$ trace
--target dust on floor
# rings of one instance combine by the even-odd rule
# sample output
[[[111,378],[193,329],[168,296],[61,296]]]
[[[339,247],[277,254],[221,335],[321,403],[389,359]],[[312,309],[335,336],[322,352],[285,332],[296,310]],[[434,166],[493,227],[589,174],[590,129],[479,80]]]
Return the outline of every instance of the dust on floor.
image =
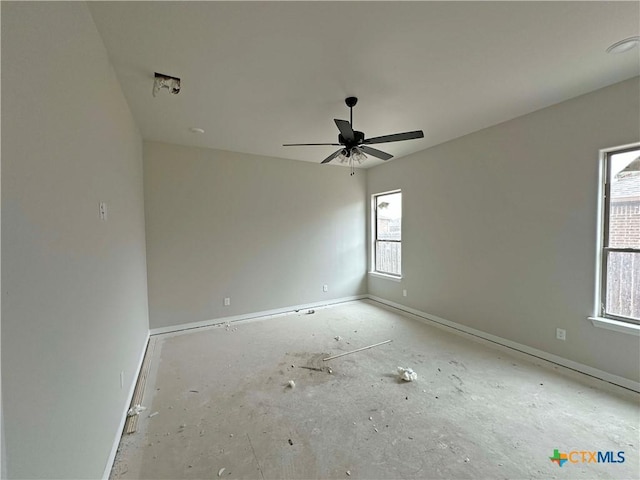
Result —
[[[578,374],[487,346],[417,321],[365,300],[298,314],[158,336],[143,402],[147,409],[141,416],[137,432],[123,437],[110,478],[115,479],[245,478],[250,479],[364,478],[368,479],[559,478],[640,478],[638,432],[640,417],[637,395]],[[555,449],[562,453],[590,451],[623,452],[624,463],[551,462]],[[388,340],[393,342],[324,362],[326,357]],[[397,367],[412,368],[419,377],[410,383],[399,378]]]

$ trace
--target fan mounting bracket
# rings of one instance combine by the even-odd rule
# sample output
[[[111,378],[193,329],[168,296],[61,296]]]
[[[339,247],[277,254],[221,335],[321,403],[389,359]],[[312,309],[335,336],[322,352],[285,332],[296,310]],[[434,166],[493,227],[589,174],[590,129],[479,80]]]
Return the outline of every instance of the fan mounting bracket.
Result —
[[[356,97],[347,97],[345,100],[345,104],[350,108],[354,107],[357,103],[358,102],[358,98]]]

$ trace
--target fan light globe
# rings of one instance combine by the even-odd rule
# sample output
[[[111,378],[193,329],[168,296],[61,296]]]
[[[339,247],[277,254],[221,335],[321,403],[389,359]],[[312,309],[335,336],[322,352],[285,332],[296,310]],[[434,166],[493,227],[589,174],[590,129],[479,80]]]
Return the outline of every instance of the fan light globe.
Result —
[[[338,157],[337,157],[340,163],[347,164],[350,166],[359,165],[368,157],[358,148],[354,146],[351,150],[343,149]]]
[[[355,147],[354,147],[351,152],[351,157],[354,163],[361,164],[367,157],[359,148]]]

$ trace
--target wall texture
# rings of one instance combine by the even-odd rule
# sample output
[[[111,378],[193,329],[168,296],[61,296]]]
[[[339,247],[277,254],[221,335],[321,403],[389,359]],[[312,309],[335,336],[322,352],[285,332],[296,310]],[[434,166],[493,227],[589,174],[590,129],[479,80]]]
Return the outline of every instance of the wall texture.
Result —
[[[101,478],[118,429],[148,330],[141,138],[131,116],[86,5],[78,2],[2,2],[2,393],[9,478]],[[98,203],[108,203],[108,222],[99,220]],[[125,371],[124,388],[120,387],[120,372]]]
[[[145,200],[150,321],[151,328],[211,320],[217,318],[327,300],[366,293],[366,172],[361,170],[351,177],[347,168],[158,143],[144,142]],[[223,306],[224,297],[231,298],[231,306]],[[329,292],[323,292],[323,284],[329,285]]]
[[[638,142],[640,129],[640,87],[638,77],[469,135],[369,170],[368,175],[368,194],[399,188],[403,190],[403,279],[400,284],[371,276],[368,281],[368,293],[635,381],[640,381],[640,343],[637,337],[594,327],[586,317],[593,314],[598,190],[598,149]],[[566,342],[555,340],[556,327],[567,329]],[[408,297],[402,297],[402,289],[407,289]]]

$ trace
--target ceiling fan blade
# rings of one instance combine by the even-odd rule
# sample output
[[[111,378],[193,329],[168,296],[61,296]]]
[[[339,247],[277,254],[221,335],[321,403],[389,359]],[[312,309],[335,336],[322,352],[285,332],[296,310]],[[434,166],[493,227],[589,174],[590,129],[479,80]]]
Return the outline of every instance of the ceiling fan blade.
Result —
[[[338,156],[343,149],[340,149],[330,155],[320,163],[324,164],[329,162]]]
[[[377,137],[366,139],[362,142],[365,144],[372,144],[393,142],[421,138],[425,137],[422,130],[407,132]]]
[[[383,160],[387,160],[393,157],[393,155],[387,153],[373,148],[365,145],[361,145],[357,148],[359,148],[364,152],[370,155],[378,158]]]
[[[342,144],[336,143],[306,143],[302,144],[283,144],[283,146],[339,146]]]
[[[355,140],[355,135],[350,123],[345,120],[333,119],[340,132],[345,141],[348,142]]]

